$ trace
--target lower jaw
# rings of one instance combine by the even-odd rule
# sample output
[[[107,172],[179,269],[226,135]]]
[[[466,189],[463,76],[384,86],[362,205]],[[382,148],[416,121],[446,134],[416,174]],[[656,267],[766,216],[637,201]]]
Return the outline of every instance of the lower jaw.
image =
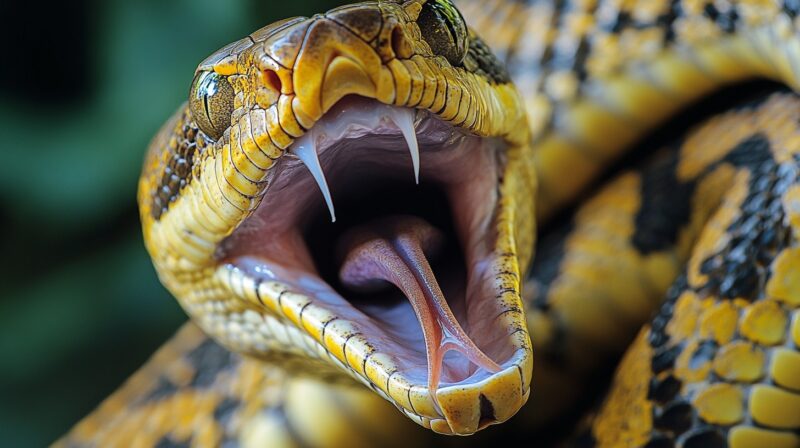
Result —
[[[274,335],[282,334],[294,349],[305,352],[305,356],[317,358],[361,382],[394,404],[410,418],[423,426],[445,434],[470,434],[490,424],[501,422],[511,417],[527,399],[531,359],[531,354],[522,336],[509,324],[503,309],[496,301],[485,299],[519,294],[491,278],[500,259],[492,255],[475,263],[479,266],[472,269],[471,283],[491,285],[481,296],[485,298],[482,302],[468,303],[464,295],[464,306],[470,306],[473,317],[480,326],[469,325],[469,319],[464,319],[470,335],[497,335],[494,341],[484,341],[481,346],[494,345],[495,349],[486,351],[500,366],[500,371],[495,373],[471,367],[457,353],[446,359],[443,377],[436,390],[432,390],[428,382],[428,366],[418,322],[407,300],[398,300],[392,308],[382,308],[380,304],[364,305],[351,303],[315,273],[291,270],[255,257],[239,257],[226,267],[241,277],[238,283],[256,285],[259,304],[265,306],[275,318],[266,319]],[[233,275],[226,273],[230,283]]]
[[[330,261],[336,258],[335,243],[311,251],[308,258],[318,269],[281,263],[257,254],[241,255],[227,260],[227,264],[242,273],[254,284],[277,283],[293,293],[304,296],[327,311],[338,320],[351,322],[374,351],[389,355],[396,368],[410,384],[428,389],[435,394],[435,388],[459,384],[463,386],[484,380],[497,372],[498,368],[480,368],[464,354],[464,350],[446,353],[441,364],[439,379],[433,384],[429,377],[432,366],[429,358],[431,347],[426,347],[426,337],[419,319],[407,295],[394,286],[388,284],[379,290],[365,293],[345,284],[339,279],[339,264]],[[445,241],[441,251],[431,257],[434,276],[455,319],[470,340],[493,361],[502,366],[508,366],[507,360],[513,356],[513,347],[502,343],[509,330],[496,324],[486,316],[497,316],[504,311],[495,300],[505,291],[494,279],[491,267],[496,261],[493,253],[484,253],[485,248],[491,248],[494,244],[483,242],[468,255],[463,254],[458,242],[452,237]],[[325,333],[331,330],[323,318],[314,324],[308,321],[308,310],[304,310],[295,324],[302,332],[320,332],[320,341],[327,349],[335,352],[338,347],[325,344]],[[342,238],[334,233],[317,232],[319,238],[329,238],[332,242]],[[440,227],[444,234],[453,234],[452,225]],[[437,344],[432,348],[439,349],[441,344]]]

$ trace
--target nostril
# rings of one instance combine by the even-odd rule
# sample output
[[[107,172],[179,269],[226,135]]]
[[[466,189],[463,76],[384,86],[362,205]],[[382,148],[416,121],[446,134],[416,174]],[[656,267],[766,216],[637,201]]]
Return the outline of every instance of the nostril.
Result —
[[[262,85],[256,89],[256,100],[259,105],[265,109],[277,103],[281,95],[282,83],[278,74],[273,69],[265,69],[261,71],[261,77]]]
[[[279,76],[273,69],[267,69],[262,72],[263,76],[264,84],[269,88],[274,91],[279,95],[282,90],[282,83]]]
[[[401,25],[396,25],[392,31],[391,36],[391,43],[392,49],[396,58],[407,59],[413,55],[413,50],[408,39],[406,37]]]

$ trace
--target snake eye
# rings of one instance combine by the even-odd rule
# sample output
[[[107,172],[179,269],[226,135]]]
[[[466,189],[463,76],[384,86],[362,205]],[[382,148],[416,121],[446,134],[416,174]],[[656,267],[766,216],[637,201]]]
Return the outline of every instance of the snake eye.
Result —
[[[417,22],[423,37],[435,54],[445,57],[451,65],[456,66],[461,65],[466,55],[468,43],[468,35],[465,22],[459,11],[450,0],[429,0],[422,7]]]
[[[227,78],[211,71],[201,71],[195,77],[192,83],[189,104],[192,114],[201,131],[214,140],[218,140],[231,123],[231,117],[234,107],[234,91]]]

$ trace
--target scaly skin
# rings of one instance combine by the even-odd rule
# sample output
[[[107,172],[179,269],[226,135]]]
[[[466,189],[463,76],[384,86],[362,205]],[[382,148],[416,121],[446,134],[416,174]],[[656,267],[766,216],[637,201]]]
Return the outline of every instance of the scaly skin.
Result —
[[[570,221],[543,240],[525,289],[529,324],[538,355],[527,421],[553,420],[567,409],[573,412],[592,404],[587,383],[597,382],[637,331],[639,323],[662,301],[671,282],[665,305],[627,352],[602,408],[581,440],[589,446],[641,446],[649,443],[682,446],[744,446],[771,446],[778,441],[796,447],[796,423],[785,421],[776,425],[764,411],[771,408],[787,415],[797,414],[797,387],[789,381],[799,370],[797,341],[792,339],[791,321],[797,313],[796,260],[792,258],[798,247],[798,228],[792,216],[800,168],[797,159],[800,101],[791,94],[774,94],[712,118],[642,169],[623,173],[584,203]],[[786,392],[756,404],[746,391],[765,387]]]
[[[233,407],[237,418],[201,437],[204,420],[225,395],[217,392],[243,380],[237,374],[203,390],[196,400],[215,394],[219,398],[188,416],[182,427],[155,414],[152,433],[141,431],[142,443],[234,440],[246,444],[267,440],[309,445],[356,443],[362,426],[329,419],[339,404],[307,425],[300,413],[285,412],[292,393],[273,397],[286,387],[272,363],[292,373],[313,370],[327,381],[336,381],[346,371],[392,402],[414,421],[439,432],[468,434],[482,427],[479,395],[489,399],[497,422],[510,418],[529,392],[531,354],[524,320],[540,357],[534,375],[530,415],[506,429],[527,436],[530,422],[551,419],[582,396],[579,385],[624,349],[681,271],[658,315],[628,350],[605,401],[580,441],[603,446],[725,446],[799,446],[800,366],[798,219],[798,100],[788,94],[714,118],[688,135],[672,158],[619,177],[580,208],[571,225],[534,264],[525,287],[527,316],[520,313],[518,281],[533,251],[534,201],[541,221],[572,200],[631,144],[681,107],[723,85],[754,77],[767,77],[795,87],[799,45],[792,6],[687,2],[630,2],[620,9],[611,2],[561,4],[474,0],[460,2],[466,19],[501,57],[525,99],[520,99],[504,77],[470,67],[454,68],[431,52],[412,22],[416,2],[382,4],[383,28],[342,35],[342,26],[318,18],[320,40],[299,38],[290,31],[310,22],[297,23],[269,37],[271,27],[207,60],[200,68],[240,77],[231,84],[237,93],[231,128],[214,143],[201,135],[187,110],[179,112],[153,142],[139,189],[146,240],[161,278],[203,329],[229,348],[253,358],[240,363],[260,372],[250,384],[273,401],[249,398]],[[433,405],[424,385],[388,384],[397,374],[357,336],[345,338],[363,345],[363,350],[345,349],[327,327],[334,317],[311,297],[300,297],[276,285],[255,283],[213,258],[218,244],[257,206],[264,185],[246,180],[264,179],[275,160],[338,99],[351,92],[391,104],[409,104],[387,73],[400,77],[396,59],[383,63],[393,46],[380,38],[365,44],[364,36],[386,35],[398,19],[416,58],[429,65],[419,76],[461,86],[479,99],[457,113],[457,103],[438,97],[420,105],[479,135],[501,137],[509,147],[496,223],[497,284],[507,293],[507,326],[522,354],[515,377],[497,375],[489,387],[449,392],[444,416]],[[111,437],[135,415],[151,415],[130,399],[156,387],[164,361],[153,360],[147,386],[133,380],[72,432],[64,442],[97,443],[100,433]],[[403,424],[387,423],[365,444],[377,444],[407,433]],[[177,164],[191,152],[191,175],[170,183],[163,167]],[[374,4],[347,9],[352,28],[375,22],[356,19],[377,13]],[[196,386],[177,378],[172,392],[152,400],[165,405]],[[262,70],[275,70],[282,94],[270,90],[276,80],[255,75]],[[368,398],[358,406],[366,415],[384,408]],[[335,53],[359,62],[332,63],[327,55]],[[360,393],[330,385],[330,393]],[[536,201],[532,200],[537,176],[541,187]],[[168,185],[160,204],[155,192]],[[524,123],[523,105],[530,118],[530,130]]]
[[[479,38],[474,38],[463,66],[452,67],[445,58],[434,56],[415,22],[423,2],[363,4],[331,11],[325,16],[273,24],[215,53],[200,65],[198,72],[212,71],[227,78],[235,93],[231,124],[216,142],[198,129],[188,105],[181,108],[156,137],[149,150],[139,188],[139,200],[146,244],[162,281],[202,329],[231,350],[302,371],[352,377],[374,389],[418,423],[442,433],[470,434],[487,424],[509,419],[528,398],[532,355],[519,294],[519,280],[532,254],[534,229],[532,216],[534,189],[528,131],[519,96],[491,55],[484,53]],[[395,365],[393,354],[382,351],[361,327],[365,324],[341,317],[323,301],[294,291],[281,279],[262,281],[218,258],[220,244],[256,210],[269,187],[271,171],[293,141],[311,127],[341,98],[354,94],[388,104],[428,110],[446,122],[479,136],[502,139],[508,148],[492,232],[497,233],[489,264],[497,297],[492,312],[515,350],[513,360],[500,372],[472,388],[439,388],[436,405],[427,385],[408,378]],[[493,415],[481,417],[481,395],[493,403]]]
[[[539,181],[538,216],[546,217],[576,197],[605,167],[645,133],[693,101],[725,85],[753,78],[774,79],[796,89],[800,78],[800,44],[796,17],[799,11],[793,2],[727,1],[716,2],[655,0],[622,2],[612,1],[460,0],[459,5],[467,21],[507,65],[513,81],[523,95],[536,148],[534,157]]]

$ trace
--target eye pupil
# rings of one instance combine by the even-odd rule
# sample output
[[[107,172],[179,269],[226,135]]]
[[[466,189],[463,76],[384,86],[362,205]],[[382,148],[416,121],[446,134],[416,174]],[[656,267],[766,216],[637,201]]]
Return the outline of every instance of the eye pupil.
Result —
[[[194,119],[201,131],[214,140],[219,139],[230,125],[230,118],[233,111],[233,103],[234,91],[226,77],[208,71],[198,72],[193,82],[189,104]]]
[[[461,65],[466,54],[467,44],[467,35],[466,26],[460,13],[449,0],[430,0],[424,4],[417,21],[419,27],[423,37],[429,45],[434,53],[444,57],[454,66]]]

